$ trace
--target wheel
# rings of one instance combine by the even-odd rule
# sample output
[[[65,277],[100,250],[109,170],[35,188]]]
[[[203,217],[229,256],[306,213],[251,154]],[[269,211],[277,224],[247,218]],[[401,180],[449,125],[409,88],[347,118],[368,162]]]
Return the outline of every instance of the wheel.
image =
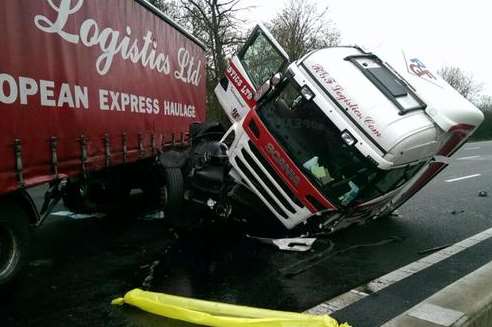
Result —
[[[21,269],[27,258],[27,254],[29,245],[30,235],[28,219],[26,212],[19,206],[14,204],[8,203],[9,204],[0,205],[0,286],[4,285],[11,281]]]
[[[163,168],[164,172],[165,185],[161,186],[161,203],[164,210],[165,215],[170,218],[173,219],[177,218],[181,213],[184,200],[184,186],[183,177],[181,169],[177,168]]]

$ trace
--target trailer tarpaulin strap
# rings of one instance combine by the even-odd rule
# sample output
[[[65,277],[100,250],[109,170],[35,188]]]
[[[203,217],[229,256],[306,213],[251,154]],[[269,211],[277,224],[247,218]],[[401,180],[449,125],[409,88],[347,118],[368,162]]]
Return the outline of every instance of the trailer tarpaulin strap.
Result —
[[[266,327],[296,327],[300,326],[307,327],[351,327],[346,323],[339,325],[336,320],[326,315],[319,316],[304,314],[269,310],[214,302],[193,299],[134,289],[126,294],[123,298],[119,298],[112,301],[112,304],[118,305],[127,304],[134,306],[151,313],[169,318],[206,326],[229,327],[241,327],[245,326]]]

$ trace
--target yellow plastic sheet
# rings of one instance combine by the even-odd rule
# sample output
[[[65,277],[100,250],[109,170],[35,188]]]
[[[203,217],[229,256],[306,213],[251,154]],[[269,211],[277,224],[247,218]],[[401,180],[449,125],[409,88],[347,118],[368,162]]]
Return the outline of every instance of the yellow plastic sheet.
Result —
[[[346,323],[340,325],[332,318],[326,315],[319,316],[296,313],[269,310],[214,302],[193,299],[134,289],[126,294],[123,298],[119,298],[112,301],[112,304],[117,305],[129,304],[151,313],[177,320],[180,320],[200,325],[222,327],[339,327],[351,327]]]

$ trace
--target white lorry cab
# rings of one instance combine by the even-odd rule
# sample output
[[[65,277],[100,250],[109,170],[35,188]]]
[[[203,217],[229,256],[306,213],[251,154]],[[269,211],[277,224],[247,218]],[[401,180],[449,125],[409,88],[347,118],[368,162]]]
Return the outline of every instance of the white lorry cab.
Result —
[[[260,25],[255,28],[244,47],[232,58],[223,78],[215,90],[218,100],[233,124],[222,140],[230,169],[226,172],[233,182],[254,195],[288,229],[312,221],[318,226],[333,231],[352,223],[387,215],[404,203],[447,166],[447,160],[479,126],[483,119],[483,114],[417,58],[398,51],[397,56],[381,57],[357,47],[338,47],[315,50],[295,61],[291,61],[283,49],[265,28]]]

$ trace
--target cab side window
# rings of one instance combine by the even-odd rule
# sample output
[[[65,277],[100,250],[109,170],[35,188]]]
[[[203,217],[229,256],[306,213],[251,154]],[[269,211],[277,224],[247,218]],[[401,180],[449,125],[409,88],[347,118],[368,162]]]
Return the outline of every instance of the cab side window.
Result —
[[[245,46],[239,57],[244,68],[254,85],[255,89],[262,85],[266,81],[274,74],[280,71],[285,62],[284,58],[261,31],[258,31],[255,35],[250,43]]]

